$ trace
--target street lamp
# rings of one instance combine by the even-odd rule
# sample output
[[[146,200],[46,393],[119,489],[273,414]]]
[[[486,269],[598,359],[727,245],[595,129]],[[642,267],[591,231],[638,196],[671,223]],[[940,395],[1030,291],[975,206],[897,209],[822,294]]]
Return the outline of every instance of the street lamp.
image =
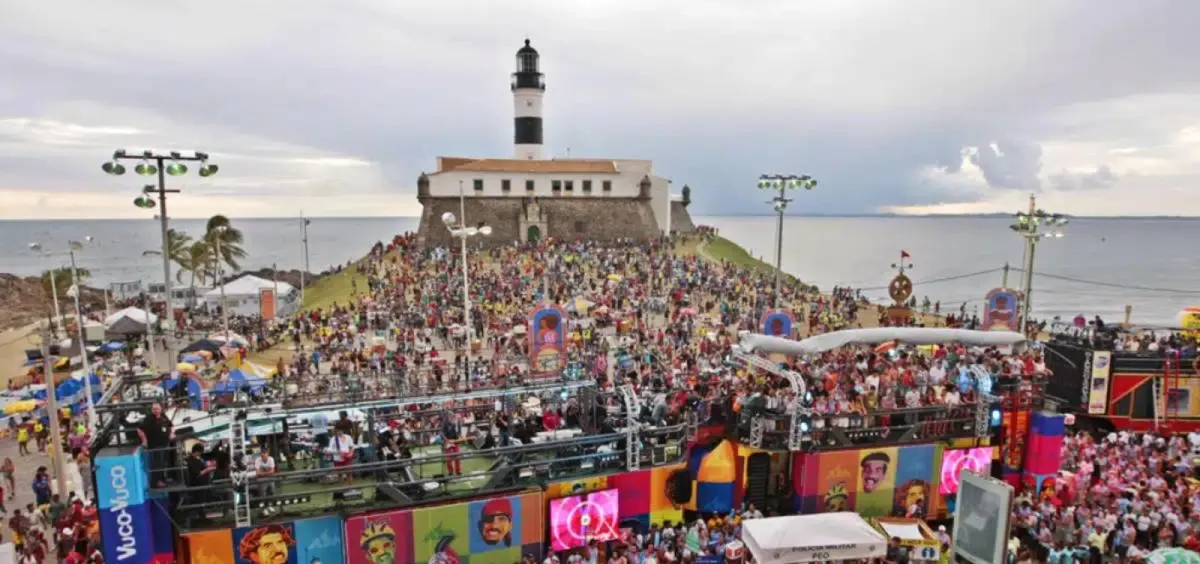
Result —
[[[467,239],[476,236],[490,236],[493,228],[481,222],[474,226],[467,226],[465,215],[465,195],[462,181],[459,181],[459,193],[460,213],[458,218],[451,212],[444,212],[441,217],[442,221],[452,236],[459,239],[463,274],[463,291],[464,321],[467,339],[467,356],[466,360],[467,376],[467,384],[469,385],[472,374],[471,353],[473,326],[471,322],[471,312],[467,247]]]
[[[223,279],[223,260],[221,249],[221,238],[227,232],[228,227],[224,225],[219,225],[212,229],[215,254],[214,252],[217,272],[217,281],[220,286],[220,305],[222,317],[222,326],[225,336],[227,342],[230,338],[229,323],[225,290],[225,283]]]
[[[1041,239],[1059,238],[1063,236],[1062,229],[1068,222],[1067,217],[1061,214],[1049,213],[1037,208],[1035,195],[1030,195],[1028,211],[1014,213],[1015,223],[1009,227],[1025,239],[1025,257],[1023,287],[1023,301],[1020,318],[1020,331],[1025,332],[1028,324],[1031,310],[1031,299],[1035,250],[1037,242]]]
[[[51,328],[52,331],[57,331],[57,326],[61,323],[62,319],[59,302],[57,288],[56,277],[58,270],[57,266],[50,271],[50,281],[54,314],[55,318]],[[39,243],[29,243],[29,249],[45,256],[50,256],[50,253],[45,252]]]
[[[304,217],[302,211],[301,216],[301,240],[304,258],[303,268],[300,274],[300,306],[297,311],[303,310],[305,301],[306,283],[306,279],[309,268],[308,227],[311,223],[310,219]]]
[[[94,437],[97,421],[93,401],[93,395],[91,383],[92,372],[87,352],[82,311],[80,300],[81,289],[75,254],[83,250],[85,244],[90,244],[93,240],[91,236],[87,236],[80,240],[72,240],[68,242],[68,254],[70,259],[72,280],[72,285],[68,293],[73,299],[75,308],[75,315],[77,326],[77,333],[84,375],[84,384],[87,408],[87,421],[89,433]],[[55,386],[52,378],[48,378],[48,394],[55,394]],[[34,250],[41,251],[45,248],[39,243],[35,242],[28,246]]]
[[[203,178],[211,177],[218,172],[218,165],[208,162],[209,154],[196,151],[171,151],[167,152],[150,150],[134,151],[121,149],[114,152],[111,160],[102,164],[102,170],[109,175],[118,176],[125,174],[126,168],[121,161],[132,160],[139,161],[134,171],[141,176],[157,176],[157,183],[144,186],[141,194],[134,201],[134,205],[142,209],[152,209],[157,205],[160,209],[159,217],[160,221],[162,259],[164,282],[164,328],[172,326],[175,319],[171,299],[172,290],[171,259],[169,255],[168,218],[166,202],[168,193],[179,193],[180,189],[166,189],[166,175],[175,176],[185,175],[188,170],[186,162],[199,162],[197,173]],[[165,344],[168,358],[172,358],[171,339],[167,338]],[[157,196],[157,204],[152,196]]]
[[[152,308],[149,302],[149,297],[147,292],[145,299],[146,303],[143,304],[146,308],[147,339],[148,343],[149,365],[151,370],[157,374],[157,359],[154,330],[154,323],[150,320],[153,313]],[[163,253],[157,250],[145,250],[142,254],[143,257],[160,257]]]
[[[759,176],[758,189],[778,193],[767,202],[772,204],[777,215],[776,242],[776,266],[774,286],[774,307],[779,307],[781,274],[783,221],[784,215],[788,206],[792,199],[786,197],[786,191],[799,189],[812,190],[817,186],[817,180],[807,175],[764,175]]]

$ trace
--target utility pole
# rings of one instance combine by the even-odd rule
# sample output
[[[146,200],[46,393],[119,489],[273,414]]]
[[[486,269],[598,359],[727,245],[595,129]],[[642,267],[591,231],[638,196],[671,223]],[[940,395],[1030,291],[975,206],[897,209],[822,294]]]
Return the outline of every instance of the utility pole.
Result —
[[[817,186],[817,180],[807,175],[769,175],[763,174],[758,181],[758,189],[778,193],[766,203],[772,203],[773,208],[777,215],[775,269],[773,307],[778,308],[780,304],[783,231],[783,225],[784,215],[788,206],[792,199],[786,197],[786,191],[800,189],[811,190]]]
[[[41,342],[41,350],[43,358],[44,381],[46,386],[47,396],[47,409],[49,417],[51,440],[51,463],[54,469],[57,489],[60,496],[65,496],[67,492],[65,473],[64,456],[59,414],[56,395],[56,384],[54,379],[50,348],[53,338],[50,328],[46,327],[42,329]],[[82,354],[86,354],[86,349],[81,348]],[[85,378],[90,376],[85,373]]]
[[[1010,266],[1008,262],[1006,261],[1003,267],[1003,272],[1001,288],[1008,288],[1008,281]]]
[[[1009,227],[1025,239],[1025,251],[1024,256],[1020,326],[1022,333],[1026,331],[1031,312],[1031,298],[1035,252],[1037,242],[1043,238],[1058,238],[1064,236],[1059,228],[1066,225],[1068,221],[1066,217],[1061,214],[1052,214],[1037,208],[1035,195],[1030,195],[1028,211],[1015,213],[1016,222]],[[1042,226],[1053,230],[1041,231]]]
[[[304,256],[303,268],[300,275],[300,306],[297,311],[302,310],[304,306],[306,286],[306,278],[309,267],[309,254],[307,228],[311,221],[305,217],[301,211],[301,238]]]

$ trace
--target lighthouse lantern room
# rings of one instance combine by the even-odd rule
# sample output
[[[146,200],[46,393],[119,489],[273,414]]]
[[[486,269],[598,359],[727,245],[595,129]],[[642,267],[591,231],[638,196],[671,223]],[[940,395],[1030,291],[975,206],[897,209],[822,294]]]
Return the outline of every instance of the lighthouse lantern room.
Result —
[[[542,160],[543,131],[542,112],[545,89],[544,77],[539,68],[539,53],[530,45],[530,40],[526,39],[524,45],[516,52],[516,71],[512,76],[511,88],[514,100],[514,136],[515,158],[522,160]]]

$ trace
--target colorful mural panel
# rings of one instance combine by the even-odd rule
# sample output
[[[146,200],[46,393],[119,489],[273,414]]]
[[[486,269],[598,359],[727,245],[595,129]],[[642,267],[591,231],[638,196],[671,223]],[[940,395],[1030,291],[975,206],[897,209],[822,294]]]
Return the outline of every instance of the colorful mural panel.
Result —
[[[224,529],[213,531],[207,531],[187,534],[183,537],[185,550],[189,557],[190,564],[226,564],[234,562],[234,554],[232,530]]]
[[[412,523],[412,515],[410,511],[390,512],[351,517],[345,523],[346,564],[389,564],[395,562],[413,562]]]
[[[343,522],[338,516],[328,516],[320,518],[298,521],[294,523],[297,560],[298,564],[341,564],[344,560],[343,556],[345,552],[343,544]]]
[[[357,516],[345,521],[346,564],[392,564],[396,562],[412,562],[435,564],[482,564],[519,562],[526,553],[540,560],[543,535],[543,496],[538,493],[480,500],[450,505]]]
[[[413,548],[416,562],[439,562],[443,560],[454,562],[469,554],[469,546],[468,504],[457,504],[452,505],[412,510]]]
[[[283,524],[272,524],[235,530],[233,536],[234,564],[298,564],[294,526],[291,522]]]
[[[821,512],[849,511],[855,508],[859,459],[859,451],[852,450],[826,453],[820,454],[817,465],[817,489],[816,494],[819,498],[817,509]]]
[[[550,306],[535,310],[530,319],[530,350],[532,371],[536,373],[546,373],[560,371],[564,366],[565,318],[564,311],[556,306]]]
[[[760,320],[760,330],[762,334],[772,336],[791,338],[793,333],[794,319],[790,312],[782,310],[772,310],[764,313]]]
[[[928,514],[933,493],[937,491],[934,487],[933,480],[935,474],[936,447],[932,444],[901,447],[898,451],[893,502],[890,515],[919,518]]]
[[[859,469],[859,476],[855,509],[860,514],[867,517],[887,516],[891,514],[893,502],[893,495],[896,483],[896,471],[898,460],[897,448],[891,448],[860,450]]]
[[[933,515],[938,506],[937,479],[942,449],[936,445],[926,444],[913,446],[839,451],[816,454],[794,454],[792,479],[797,498],[794,502],[801,512],[855,511],[865,516],[903,516],[907,514]]]

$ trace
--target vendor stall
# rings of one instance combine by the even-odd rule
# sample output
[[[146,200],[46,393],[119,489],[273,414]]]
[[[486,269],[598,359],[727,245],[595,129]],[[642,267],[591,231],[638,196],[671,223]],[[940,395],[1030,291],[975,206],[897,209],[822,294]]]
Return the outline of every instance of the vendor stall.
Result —
[[[856,513],[848,512],[838,512],[744,520],[743,525],[743,541],[758,564],[787,564],[836,560],[852,560],[885,557],[887,550],[887,541],[883,535]]]

